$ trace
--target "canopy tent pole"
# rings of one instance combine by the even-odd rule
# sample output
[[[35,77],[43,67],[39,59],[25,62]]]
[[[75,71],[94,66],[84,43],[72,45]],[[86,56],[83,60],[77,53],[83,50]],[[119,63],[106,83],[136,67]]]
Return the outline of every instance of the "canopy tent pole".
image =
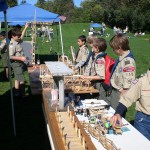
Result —
[[[13,124],[14,136],[16,136],[16,129],[15,120],[14,105],[13,92],[12,85],[11,70],[10,59],[9,55],[9,51],[8,44],[9,46],[8,37],[7,22],[6,11],[4,11],[4,16],[5,24],[6,38],[7,51],[8,61],[8,65],[9,77],[10,85],[11,99],[12,112]]]
[[[35,37],[34,39],[35,47],[35,55],[36,53],[36,49],[37,51],[37,60],[35,62],[39,65],[40,65],[40,61],[38,48],[37,43],[37,37],[36,24],[36,17],[37,13],[35,8],[34,15],[34,21],[33,25],[34,33],[33,33]]]
[[[1,31],[1,21],[0,23],[0,33]]]
[[[63,43],[62,39],[62,35],[61,24],[59,20],[59,25],[60,33],[61,43],[62,51],[62,55],[64,55]]]
[[[57,37],[57,41],[58,45],[57,43],[58,53],[58,58],[59,56],[60,48],[58,36],[58,27],[56,23],[56,29]]]

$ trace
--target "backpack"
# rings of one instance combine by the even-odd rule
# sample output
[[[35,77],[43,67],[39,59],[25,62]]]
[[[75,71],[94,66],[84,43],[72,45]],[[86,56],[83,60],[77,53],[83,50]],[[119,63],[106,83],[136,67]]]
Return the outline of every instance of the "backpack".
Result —
[[[112,89],[110,88],[112,88],[110,82],[111,75],[112,69],[115,63],[115,60],[109,56],[107,54],[105,57],[104,55],[105,61],[105,78],[103,82],[101,82],[101,84],[103,87],[106,93],[106,96],[109,97],[111,93]]]
[[[110,81],[112,69],[115,63],[115,60],[109,56],[104,52],[102,54],[98,55],[96,59],[98,59],[100,57],[104,57],[105,61],[105,78],[101,83],[105,91],[109,91],[111,87],[110,86]]]
[[[111,71],[115,63],[115,60],[109,56],[107,55],[103,58],[105,58],[105,78],[104,83],[109,86],[110,84]]]

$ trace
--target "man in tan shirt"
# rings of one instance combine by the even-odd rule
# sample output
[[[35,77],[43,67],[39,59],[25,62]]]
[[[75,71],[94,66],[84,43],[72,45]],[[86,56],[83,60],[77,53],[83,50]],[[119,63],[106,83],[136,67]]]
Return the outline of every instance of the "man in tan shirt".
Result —
[[[119,101],[119,105],[117,107],[115,115],[111,118],[111,122],[113,126],[116,126],[117,122],[121,125],[122,125],[122,121],[121,117],[122,115],[127,109],[129,107],[133,104],[132,103],[136,102],[136,108],[135,108],[137,111],[134,123],[135,128],[141,132],[144,136],[150,140],[150,69],[149,69],[146,74],[142,77],[133,81],[132,82],[131,88],[122,96],[121,97]]]

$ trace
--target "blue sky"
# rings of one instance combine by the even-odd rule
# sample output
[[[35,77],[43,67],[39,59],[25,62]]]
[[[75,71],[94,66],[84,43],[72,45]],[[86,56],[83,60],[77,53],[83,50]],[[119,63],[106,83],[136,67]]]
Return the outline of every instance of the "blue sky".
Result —
[[[78,7],[80,6],[80,3],[84,0],[74,0],[74,4]],[[38,1],[36,0],[25,0],[28,2],[26,3],[34,4]],[[18,0],[19,4],[22,0]]]

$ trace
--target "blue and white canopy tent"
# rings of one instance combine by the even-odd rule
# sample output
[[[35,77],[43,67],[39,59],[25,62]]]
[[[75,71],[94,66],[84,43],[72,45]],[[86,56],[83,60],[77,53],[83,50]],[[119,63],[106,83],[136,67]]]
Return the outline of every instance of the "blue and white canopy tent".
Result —
[[[31,4],[25,3],[14,7],[12,7],[8,8],[7,13],[7,21],[10,22],[31,22],[35,21],[35,10],[36,12],[36,21],[39,22],[51,22],[56,20],[59,16],[59,15],[45,10],[37,7]],[[0,21],[4,21],[4,18],[1,12],[0,14]]]
[[[103,26],[100,24],[96,23],[92,23],[91,25],[90,23],[90,27],[97,28],[101,28]]]
[[[30,4],[24,4],[9,8],[8,9],[7,4],[6,0],[0,0],[0,23],[3,22],[5,22],[5,30],[8,34],[7,23],[12,22],[10,23],[23,22],[59,22],[60,33],[61,43],[62,51],[62,55],[64,55],[63,47],[62,36],[61,25],[59,17],[59,15],[45,10],[37,7]],[[7,42],[7,48],[9,64],[8,66],[9,70],[10,89],[11,93],[11,98],[12,110],[13,124],[14,134],[16,137],[16,128],[15,121],[14,108],[13,97],[12,84],[11,73],[11,69],[9,55],[8,44],[8,40],[6,40]],[[6,39],[8,39],[8,35],[6,33]]]
[[[43,9],[37,7],[31,4],[26,3],[13,7],[8,8],[7,13],[7,22],[15,23],[15,22],[19,23],[18,22],[22,23],[20,22],[35,22],[33,23],[38,22],[59,22],[60,36],[62,52],[62,56],[64,54],[63,45],[62,36],[61,25],[59,17],[59,14],[56,14]],[[2,22],[4,21],[4,17],[2,12],[0,12],[0,22]]]
[[[7,4],[6,0],[0,0],[0,12],[2,16],[3,14],[3,19],[5,23],[6,38],[7,49],[8,61],[8,65],[9,75],[10,87],[11,99],[12,113],[13,122],[14,136],[16,136],[16,128],[15,121],[14,106],[13,94],[12,85],[11,70],[10,61],[9,55],[8,44],[9,46],[8,41],[7,26],[7,21],[6,12],[8,11],[6,11],[8,7],[7,8]]]

